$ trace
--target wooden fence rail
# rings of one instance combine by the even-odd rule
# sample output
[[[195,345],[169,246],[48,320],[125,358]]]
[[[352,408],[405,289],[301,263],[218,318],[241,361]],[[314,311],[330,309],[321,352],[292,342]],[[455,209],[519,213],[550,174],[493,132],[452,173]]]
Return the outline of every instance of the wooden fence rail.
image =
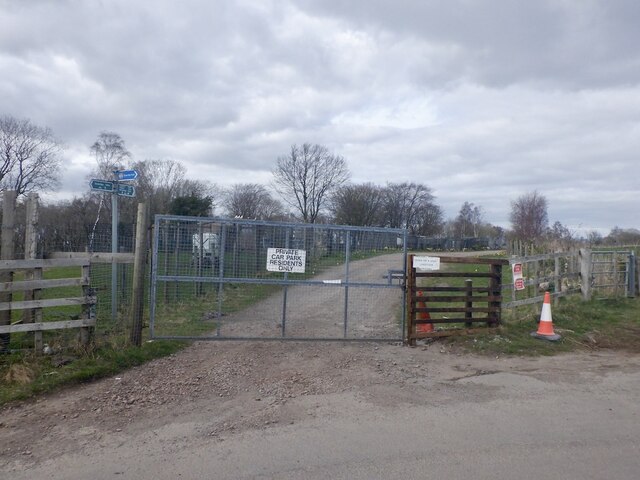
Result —
[[[38,272],[34,280],[0,282],[0,292],[8,296],[0,304],[0,311],[9,312],[17,310],[30,311],[31,315],[15,321],[8,325],[0,325],[0,334],[8,334],[20,332],[34,332],[34,345],[37,352],[41,352],[43,345],[42,331],[75,328],[80,328],[80,336],[82,344],[87,344],[91,336],[91,329],[97,324],[93,309],[96,303],[96,298],[90,287],[90,265],[89,258],[86,254],[83,258],[15,260],[0,260],[0,273],[10,273],[11,278],[14,271]],[[43,309],[52,307],[69,306],[80,305],[82,318],[78,320],[56,321],[43,321]],[[43,269],[57,267],[80,267],[80,277],[54,279],[41,279]],[[43,289],[76,286],[81,288],[84,295],[72,297],[40,299]],[[29,292],[35,292],[32,300],[13,301],[11,295],[16,292]]]
[[[542,303],[544,298],[544,292],[549,291],[555,303],[559,297],[571,294],[580,293],[582,289],[582,275],[585,261],[584,254],[576,250],[575,251],[535,255],[523,257],[510,257],[509,262],[510,267],[516,264],[522,265],[523,285],[525,289],[517,291],[512,282],[502,285],[503,295],[510,297],[510,301],[503,303],[504,308],[512,308],[525,305]]]

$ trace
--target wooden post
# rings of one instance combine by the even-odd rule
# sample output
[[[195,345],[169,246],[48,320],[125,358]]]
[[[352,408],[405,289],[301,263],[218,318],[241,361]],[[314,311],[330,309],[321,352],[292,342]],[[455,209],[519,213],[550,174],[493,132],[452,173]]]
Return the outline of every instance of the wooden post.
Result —
[[[24,256],[25,260],[36,259],[37,253],[37,236],[36,229],[38,221],[38,198],[37,194],[30,194],[27,199],[26,210],[25,240],[24,247]],[[33,310],[24,310],[23,315],[23,323],[33,323]],[[24,292],[24,300],[34,300],[34,290],[28,290]],[[25,275],[25,280],[33,280],[35,271],[27,271]]]
[[[25,250],[24,259],[29,260],[37,258],[37,227],[39,215],[38,194],[30,194],[27,199],[25,234]],[[23,323],[42,322],[42,309],[29,309],[23,311]],[[34,346],[36,354],[42,352],[43,346],[43,334],[41,330],[34,332]],[[26,280],[42,280],[42,268],[37,268],[32,271],[27,271],[25,276]],[[24,301],[41,299],[41,290],[28,290],[24,292]]]
[[[0,259],[5,260],[12,260],[14,256],[14,226],[16,199],[16,192],[7,190],[3,194],[3,213],[0,246]],[[10,334],[0,334],[0,353],[7,353],[9,348]],[[11,325],[11,310],[0,311],[0,325]],[[13,278],[13,272],[8,271],[0,273],[0,282],[11,282]],[[12,292],[5,293],[0,293],[0,302],[12,302]]]
[[[413,337],[415,327],[414,323],[415,315],[414,307],[415,303],[414,301],[415,289],[416,284],[413,266],[413,254],[407,255],[407,264],[406,268],[407,276],[405,284],[406,292],[406,298],[407,304],[406,308],[407,312],[407,324],[406,343],[411,346],[415,345],[415,340]]]
[[[133,287],[133,295],[131,327],[131,332],[130,339],[131,343],[137,346],[141,346],[142,336],[144,301],[145,269],[147,254],[147,209],[145,203],[139,203],[137,215],[135,255],[134,260]]]
[[[465,312],[465,319],[469,319],[465,323],[466,328],[472,328],[473,325],[472,320],[473,314],[471,310],[473,307],[473,303],[471,299],[473,292],[472,287],[473,289],[473,283],[472,279],[466,279],[465,282],[466,293],[465,308],[467,309]]]
[[[587,249],[579,249],[581,285],[581,289],[583,300],[590,300],[591,296],[591,281],[592,273],[591,250]]]
[[[489,288],[490,290],[489,295],[493,297],[501,297],[502,271],[502,265],[498,263],[492,263],[490,266],[490,272],[492,275],[489,281]],[[501,300],[495,300],[488,303],[489,307],[494,307],[498,310],[496,312],[492,312],[488,315],[490,319],[488,323],[488,327],[496,327],[500,325],[501,321]]]

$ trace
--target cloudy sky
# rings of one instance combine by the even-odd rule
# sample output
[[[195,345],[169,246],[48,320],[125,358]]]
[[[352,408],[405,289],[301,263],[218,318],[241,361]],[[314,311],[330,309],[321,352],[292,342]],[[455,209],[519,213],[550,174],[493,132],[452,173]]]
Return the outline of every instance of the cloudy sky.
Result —
[[[268,183],[277,157],[285,154],[293,143],[321,143],[346,158],[354,183],[421,182],[431,187],[447,216],[454,217],[465,200],[483,207],[487,221],[507,227],[511,200],[534,189],[548,197],[550,222],[558,220],[578,231],[640,226],[640,3],[636,0],[375,0],[363,1],[319,0],[0,0],[0,112],[50,127],[66,146],[64,182],[55,198],[67,198],[87,191],[86,176],[93,164],[88,148],[103,130],[120,133],[136,160],[168,158],[184,163],[190,177],[226,185],[249,182]]]

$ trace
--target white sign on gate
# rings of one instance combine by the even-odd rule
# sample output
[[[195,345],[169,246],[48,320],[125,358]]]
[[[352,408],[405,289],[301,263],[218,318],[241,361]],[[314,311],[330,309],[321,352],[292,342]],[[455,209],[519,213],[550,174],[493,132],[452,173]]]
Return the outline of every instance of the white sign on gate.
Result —
[[[525,285],[522,270],[522,264],[518,263],[512,265],[512,272],[514,287],[516,291],[525,289]]]
[[[440,270],[440,257],[422,256],[413,256],[413,268],[418,270],[429,271],[435,271]]]
[[[279,248],[267,248],[267,260],[266,267],[267,271],[276,272],[305,273],[306,250]]]

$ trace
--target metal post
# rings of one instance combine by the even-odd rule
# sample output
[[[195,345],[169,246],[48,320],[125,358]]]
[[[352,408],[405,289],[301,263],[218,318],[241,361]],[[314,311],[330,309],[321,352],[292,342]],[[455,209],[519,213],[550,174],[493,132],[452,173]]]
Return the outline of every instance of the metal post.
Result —
[[[345,243],[346,241],[345,252],[345,291],[344,314],[344,321],[343,334],[344,338],[347,338],[348,312],[349,290],[349,281],[350,247],[350,231],[347,229]]]
[[[202,222],[198,222],[198,249],[197,266],[197,270],[196,274],[199,278],[203,276],[205,258],[204,249],[204,245],[203,226]],[[203,295],[203,286],[202,282],[196,282],[196,296],[200,296]]]
[[[218,248],[219,264],[218,300],[218,309],[219,321],[217,322],[216,335],[219,336],[221,327],[223,311],[223,280],[225,273],[225,263],[227,235],[227,231],[226,224],[222,224],[220,231],[220,240]]]
[[[405,229],[403,233],[403,262],[405,285],[402,290],[403,299],[402,301],[405,308],[402,309],[402,315],[401,336],[403,335],[406,327],[406,319],[407,313],[406,309],[407,293],[407,280],[408,276],[407,253],[407,230]]]
[[[115,192],[111,194],[112,204],[112,253],[115,254],[118,252],[118,193],[117,195],[118,185],[115,181]],[[111,305],[112,321],[116,323],[117,317],[117,276],[118,266],[114,255],[112,262],[111,294]]]
[[[281,321],[281,335],[284,339],[286,332],[286,313],[287,303],[288,287],[285,283],[283,290],[283,301]],[[285,248],[288,249],[290,245],[290,240],[289,238],[291,233],[291,229],[286,229]],[[288,280],[288,272],[284,272],[284,280]],[[305,231],[305,238],[306,240],[306,228]]]
[[[635,298],[636,292],[636,258],[635,254],[632,250],[628,256],[627,279],[627,296],[631,298]]]
[[[152,255],[151,285],[150,294],[150,338],[153,339],[155,335],[155,319],[156,307],[158,264],[160,222],[159,218],[156,218],[154,224],[153,248]],[[165,228],[168,228],[168,223],[165,223]],[[167,275],[166,271],[162,272]]]

